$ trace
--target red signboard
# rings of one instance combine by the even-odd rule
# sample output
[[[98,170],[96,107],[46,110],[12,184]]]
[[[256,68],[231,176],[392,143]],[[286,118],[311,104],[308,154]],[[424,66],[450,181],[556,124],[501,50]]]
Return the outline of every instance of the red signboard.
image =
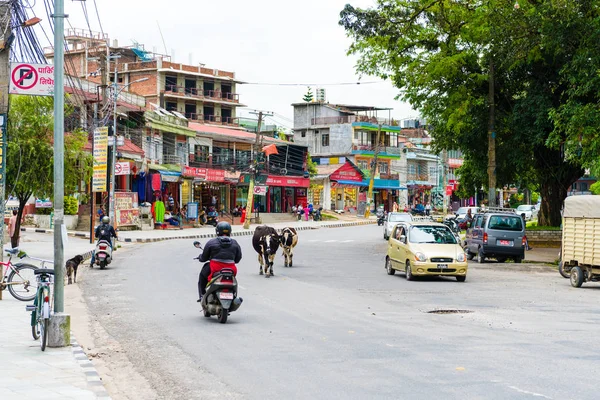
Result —
[[[362,174],[358,171],[356,169],[351,163],[346,163],[330,175],[330,180],[338,181],[339,180],[362,182],[363,178]]]
[[[446,188],[446,194],[447,196],[451,196],[453,192],[453,185],[447,185]]]
[[[200,168],[190,167],[184,166],[182,170],[182,175],[186,177],[190,177],[204,179],[211,182],[225,182],[225,171],[205,168]]]
[[[279,176],[273,175],[269,175],[266,180],[265,184],[268,186],[294,187],[301,187],[305,188],[309,187],[310,183],[310,178],[294,177]]]

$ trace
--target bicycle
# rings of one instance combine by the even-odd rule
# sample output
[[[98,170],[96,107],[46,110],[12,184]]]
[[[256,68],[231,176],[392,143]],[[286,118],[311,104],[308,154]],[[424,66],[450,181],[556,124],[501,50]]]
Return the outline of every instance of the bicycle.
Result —
[[[34,271],[38,285],[37,291],[33,305],[26,306],[26,310],[31,312],[31,321],[32,335],[35,341],[40,339],[41,350],[45,351],[48,338],[48,328],[50,321],[53,300],[51,287],[53,283],[54,270],[42,268]]]
[[[27,257],[27,254],[17,249],[6,250],[6,251],[9,258],[7,262],[0,262],[0,269],[2,280],[0,283],[0,290],[8,289],[12,296],[16,299],[22,301],[30,301],[34,299],[36,295],[36,291],[35,287],[32,288],[35,276],[34,272],[39,269],[37,266],[23,263],[13,264],[12,261],[12,257],[17,254],[20,259]],[[7,270],[3,270],[5,266]]]

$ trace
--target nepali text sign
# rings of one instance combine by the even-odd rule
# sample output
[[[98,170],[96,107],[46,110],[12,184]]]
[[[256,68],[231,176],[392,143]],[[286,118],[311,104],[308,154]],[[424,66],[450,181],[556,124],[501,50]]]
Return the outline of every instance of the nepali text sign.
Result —
[[[267,192],[268,187],[266,186],[255,186],[253,191],[254,193],[254,195],[265,196]]]
[[[115,165],[115,175],[130,175],[131,173],[130,163],[128,162],[117,162]]]
[[[182,169],[182,175],[185,177],[191,177],[195,178],[204,179],[211,182],[225,182],[225,170],[220,170],[204,168],[197,168],[184,166]]]
[[[351,163],[346,163],[330,175],[330,179],[335,181],[340,180],[351,181],[362,182],[363,176]]]
[[[35,203],[35,208],[52,208],[52,202],[48,199],[42,199],[36,198]]]
[[[46,64],[11,63],[11,79],[9,87],[9,94],[37,95],[42,96],[52,96],[54,93],[54,66]]]
[[[265,182],[266,186],[270,186],[293,187],[302,187],[307,188],[310,184],[309,178],[292,177],[269,175]]]
[[[93,145],[93,151],[94,161],[92,185],[92,192],[105,192],[107,189],[107,172],[108,150],[108,127],[102,127],[94,130]]]

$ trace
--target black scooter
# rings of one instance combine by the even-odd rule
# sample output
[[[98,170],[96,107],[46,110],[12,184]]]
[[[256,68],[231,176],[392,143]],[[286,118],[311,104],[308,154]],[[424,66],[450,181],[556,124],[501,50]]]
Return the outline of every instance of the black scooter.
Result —
[[[218,273],[214,274],[210,282],[208,283],[206,293],[202,298],[201,304],[205,318],[209,318],[213,315],[216,315],[220,323],[226,323],[229,313],[235,311],[241,306],[243,299],[237,296],[237,292],[238,284],[232,269],[221,269]],[[202,249],[200,242],[195,241],[193,245],[197,248]],[[195,260],[200,258],[196,256]]]

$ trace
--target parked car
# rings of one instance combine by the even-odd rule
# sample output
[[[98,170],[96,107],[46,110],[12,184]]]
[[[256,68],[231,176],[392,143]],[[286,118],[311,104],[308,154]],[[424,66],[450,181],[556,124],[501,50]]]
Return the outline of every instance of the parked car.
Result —
[[[412,280],[416,276],[454,276],[460,282],[465,282],[468,268],[466,255],[452,231],[445,224],[429,222],[403,222],[396,225],[390,238],[386,258],[386,268],[388,275],[394,275],[397,270],[404,272],[407,280]]]
[[[525,218],[527,221],[532,220],[537,220],[538,212],[538,208],[534,205],[521,205],[517,207],[516,212],[518,215],[525,214]]]
[[[525,231],[525,225],[520,215],[516,214],[515,209],[490,209],[475,215],[473,220],[466,233],[466,242],[465,249],[469,260],[476,256],[478,263],[484,263],[487,258],[495,258],[500,262],[504,262],[509,258],[514,260],[514,262],[519,263],[524,259],[524,255],[526,238]]]
[[[480,207],[461,207],[455,212],[456,217],[459,222],[465,218],[467,214],[469,209],[471,210],[471,215],[473,216],[478,212],[480,211]]]
[[[413,217],[410,213],[400,212],[392,212],[388,214],[383,225],[383,229],[384,231],[383,236],[385,240],[388,240],[391,234],[393,228],[397,223],[402,222],[412,221]]]

